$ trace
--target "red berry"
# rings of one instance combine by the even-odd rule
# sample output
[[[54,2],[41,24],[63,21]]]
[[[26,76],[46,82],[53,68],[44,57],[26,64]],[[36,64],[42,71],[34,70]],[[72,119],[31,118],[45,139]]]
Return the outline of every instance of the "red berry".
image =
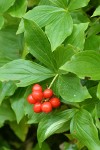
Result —
[[[50,102],[44,102],[41,106],[42,111],[46,113],[48,113],[52,111],[52,106]]]
[[[43,93],[44,97],[44,98],[48,98],[52,97],[53,93],[52,89],[45,89]]]
[[[51,97],[50,102],[53,108],[55,108],[59,107],[61,103],[59,98],[55,97],[53,98],[52,99]]]
[[[42,88],[39,84],[35,84],[32,88],[33,93],[35,91],[41,91],[42,93]]]
[[[40,101],[43,99],[43,93],[39,91],[36,91],[32,92],[32,95],[35,100]]]
[[[38,101],[33,98],[32,94],[30,94],[31,95],[28,95],[27,100],[30,104],[34,104]]]
[[[34,104],[33,108],[34,112],[38,113],[42,111],[41,106],[42,104],[40,102],[36,102],[38,103]]]

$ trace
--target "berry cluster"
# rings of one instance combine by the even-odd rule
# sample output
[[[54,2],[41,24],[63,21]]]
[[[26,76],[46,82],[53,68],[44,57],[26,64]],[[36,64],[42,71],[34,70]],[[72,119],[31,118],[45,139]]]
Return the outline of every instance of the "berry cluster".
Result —
[[[60,102],[59,98],[55,97],[54,96],[52,89],[48,88],[43,91],[41,86],[39,84],[35,84],[32,88],[32,92],[29,96],[28,94],[27,100],[30,104],[34,104],[33,109],[34,112],[38,113],[43,112],[47,113],[51,112],[53,108],[56,108],[60,106]]]

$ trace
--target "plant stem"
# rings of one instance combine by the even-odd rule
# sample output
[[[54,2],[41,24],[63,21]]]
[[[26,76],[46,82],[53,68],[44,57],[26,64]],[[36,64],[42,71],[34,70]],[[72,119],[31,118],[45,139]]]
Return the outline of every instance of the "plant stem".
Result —
[[[51,88],[54,82],[58,76],[58,74],[56,74],[56,75],[51,82],[48,88],[49,90]]]

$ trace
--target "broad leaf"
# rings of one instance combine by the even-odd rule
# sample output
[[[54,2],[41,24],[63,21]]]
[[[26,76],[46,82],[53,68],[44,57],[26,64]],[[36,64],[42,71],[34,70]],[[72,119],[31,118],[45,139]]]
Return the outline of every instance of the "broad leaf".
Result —
[[[53,134],[65,124],[65,122],[67,123],[73,116],[75,114],[76,110],[74,109],[70,109],[68,110],[62,111],[58,113],[59,112],[57,112],[50,114],[49,114],[42,119],[39,124],[37,132],[38,142],[39,140],[39,145],[41,146],[43,141],[49,137],[49,136]]]
[[[4,19],[2,15],[0,15],[0,29],[3,27],[4,23]]]
[[[16,0],[14,4],[9,10],[10,11],[8,11],[11,16],[16,17],[21,17],[25,14],[27,7],[27,1],[25,0]]]
[[[22,87],[27,86],[34,83],[39,82],[46,79],[51,77],[54,76],[54,73],[48,69],[36,63],[31,62],[31,61],[20,59],[19,60],[15,60],[10,62],[11,63],[8,63],[2,67],[0,69],[0,79],[1,81],[10,80],[16,81],[16,85]]]
[[[6,122],[4,121],[11,121],[15,120],[15,116],[13,111],[10,106],[9,102],[6,102],[10,100],[7,100],[5,103],[4,101],[0,107],[0,127],[4,125],[3,124]]]
[[[89,150],[99,150],[100,148],[100,142],[98,136],[98,132],[95,125],[94,126],[93,120],[91,114],[87,111],[83,109],[82,109],[78,111],[73,118],[71,122],[70,128],[71,132],[76,139],[77,139],[86,146],[87,146]]]
[[[59,46],[54,52],[53,51],[54,55],[57,65],[57,67],[58,69],[68,61],[69,61],[72,56],[74,53],[73,47],[70,45],[69,45],[66,47],[65,48],[62,44],[62,46]]]
[[[27,12],[24,17],[25,18],[29,20],[31,20],[37,23],[40,27],[44,27],[44,26],[49,24],[50,23],[54,20],[56,19],[57,20],[59,15],[65,11],[63,8],[60,8],[52,6],[46,5],[41,5],[43,6],[38,6]]]
[[[20,140],[24,142],[25,141],[28,130],[28,125],[26,124],[26,120],[24,117],[22,121],[21,119],[21,121],[18,125],[16,122],[11,122],[10,125],[11,128],[17,136],[17,138],[18,136]]]
[[[53,52],[60,44],[61,46],[61,44],[72,32],[73,27],[73,23],[70,13],[67,11],[63,11],[65,12],[60,13],[58,17],[48,25],[46,27],[46,31],[45,31],[48,37],[51,44],[51,48]]]
[[[92,16],[92,17],[96,16],[100,16],[100,5],[99,5],[94,12]]]
[[[16,35],[16,33],[17,27],[13,25],[14,26],[9,25],[11,26],[7,26],[1,30],[0,31],[0,67],[8,62],[13,60],[16,59],[21,58],[23,47],[23,35]]]
[[[78,0],[70,0],[68,7],[68,9],[72,11],[73,10],[83,7],[87,6],[87,4],[88,4],[90,0],[82,0],[84,1]]]
[[[14,4],[15,0],[0,0],[0,13],[4,13],[6,11]]]
[[[91,36],[90,36],[86,39],[84,47],[84,50],[95,50],[100,51],[100,36],[98,35],[93,35]],[[100,27],[99,26],[99,28],[100,28]]]
[[[79,50],[83,50],[84,46],[85,38],[85,30],[87,29],[88,25],[88,23],[79,23],[81,24],[76,24],[74,25],[72,34],[66,39],[66,44],[71,44],[72,45]]]
[[[39,28],[39,26],[32,22],[27,20],[24,21],[25,27],[25,35],[26,43],[28,47],[30,53],[45,65],[49,67],[47,68],[52,68],[50,69],[55,70],[56,66],[53,55],[51,51],[50,43],[49,42],[46,36],[43,31]]]
[[[88,50],[90,51],[87,51],[81,52],[77,54],[72,57],[71,61],[67,62],[66,64],[61,67],[61,69],[65,70],[66,71],[72,72],[76,74],[81,78],[88,77],[90,77],[91,80],[100,80],[100,53],[96,51]]]
[[[17,87],[16,86],[13,82],[9,81],[10,82],[0,82],[0,105],[6,96],[10,96],[13,95]]]
[[[76,77],[76,76],[69,74],[67,75],[65,75],[59,76],[59,83],[58,81],[59,92],[61,96],[64,100],[65,103],[70,102],[81,102],[88,98],[92,98],[91,97],[87,89],[81,85],[79,78]]]

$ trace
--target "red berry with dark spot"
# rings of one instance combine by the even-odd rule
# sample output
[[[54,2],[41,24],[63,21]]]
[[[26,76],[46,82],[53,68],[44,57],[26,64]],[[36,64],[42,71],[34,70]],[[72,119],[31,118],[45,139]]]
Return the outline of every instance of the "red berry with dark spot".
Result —
[[[45,89],[43,93],[44,97],[44,98],[48,98],[52,97],[53,93],[52,89]]]
[[[32,94],[30,94],[31,95],[28,95],[27,100],[30,104],[34,104],[38,101],[37,100],[33,98]]]
[[[37,102],[35,105],[34,103],[33,110],[35,113],[40,113],[42,111],[41,106],[42,104],[40,102]]]
[[[32,95],[35,100],[40,101],[43,99],[43,93],[40,91],[36,91],[32,92]]]
[[[48,113],[52,111],[52,106],[50,102],[44,102],[41,106],[42,111],[46,113]]]
[[[32,88],[33,93],[35,91],[41,91],[42,93],[42,88],[39,84],[35,84]]]
[[[55,97],[53,98],[51,98],[49,102],[50,102],[53,108],[55,108],[59,107],[61,103],[59,98]]]

